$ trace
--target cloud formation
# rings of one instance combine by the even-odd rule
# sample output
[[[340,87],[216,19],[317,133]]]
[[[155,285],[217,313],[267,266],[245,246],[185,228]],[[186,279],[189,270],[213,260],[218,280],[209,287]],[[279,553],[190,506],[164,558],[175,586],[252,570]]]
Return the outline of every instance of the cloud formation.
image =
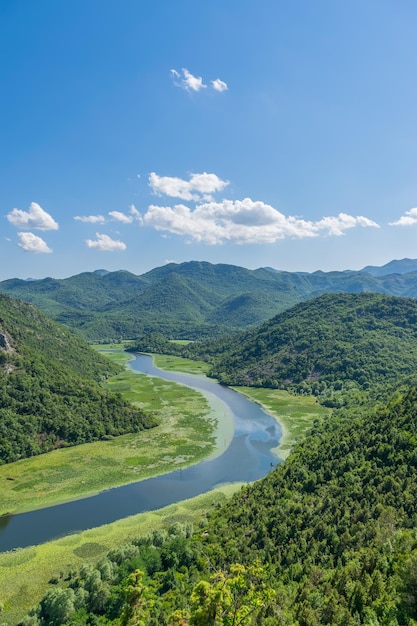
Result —
[[[106,222],[106,219],[101,215],[90,215],[88,216],[76,216],[75,215],[74,220],[83,222],[84,223],[100,223],[102,224]]]
[[[115,240],[111,239],[112,238],[105,234],[96,233],[97,240],[86,239],[86,243],[89,248],[95,249],[103,251],[108,251],[125,250],[127,246],[125,243],[119,240]]]
[[[129,207],[129,211],[132,216],[133,216],[134,220],[139,221],[137,222],[142,223],[143,222],[142,215],[137,209],[134,204],[131,204]]]
[[[220,79],[214,79],[216,80],[212,80],[211,82],[213,89],[219,92],[222,92],[228,90],[228,86],[226,82],[225,82]]]
[[[18,232],[19,241],[18,246],[25,250],[30,252],[41,253],[51,253],[52,251],[43,239],[36,235],[31,232]]]
[[[118,211],[111,211],[108,213],[110,217],[116,221],[118,221],[124,223],[132,223],[133,221],[133,217],[122,212]]]
[[[211,194],[221,191],[229,185],[229,181],[222,180],[217,175],[204,172],[200,174],[192,174],[189,181],[174,177],[163,177],[159,176],[153,171],[149,176],[149,184],[152,190],[155,195],[166,195],[170,197],[179,198],[183,200],[188,200],[211,199]]]
[[[108,219],[102,215],[76,216],[73,219],[84,223],[99,224],[104,224],[110,221],[115,221],[126,224],[130,224],[135,221],[142,222],[142,217],[141,213],[140,213],[133,204],[129,206],[129,211],[130,215],[119,211],[113,211],[107,212],[111,219]]]
[[[150,205],[143,219],[144,224],[158,230],[186,237],[189,241],[193,241],[215,245],[227,242],[238,244],[260,244],[273,243],[280,239],[316,237],[320,235],[341,236],[347,230],[357,226],[366,227],[379,227],[377,223],[363,216],[353,216],[343,213],[330,217],[325,217],[318,221],[305,220],[295,216],[286,216],[271,206],[260,201],[245,198],[244,200],[213,202],[205,202],[200,204],[193,210],[183,204],[179,204],[173,207]]]
[[[197,77],[192,74],[188,69],[182,68],[181,73],[174,69],[171,69],[171,75],[174,80],[174,84],[188,91],[193,91],[197,92],[207,87],[203,82],[202,77]]]
[[[44,231],[49,230],[58,230],[59,226],[57,222],[53,219],[51,215],[44,211],[38,203],[32,202],[29,207],[28,211],[25,211],[15,208],[6,216],[9,222],[18,228],[27,229],[36,229]]]
[[[198,92],[208,87],[204,82],[202,76],[195,76],[186,68],[182,68],[181,73],[175,69],[171,69],[170,72],[175,86],[179,87],[189,92]],[[212,87],[215,91],[220,92],[228,90],[228,84],[219,78],[216,79],[210,81]]]
[[[409,226],[413,225],[417,223],[417,208],[413,208],[407,211],[406,211],[404,215],[399,218],[400,219],[394,222],[390,222],[389,225],[394,226]]]

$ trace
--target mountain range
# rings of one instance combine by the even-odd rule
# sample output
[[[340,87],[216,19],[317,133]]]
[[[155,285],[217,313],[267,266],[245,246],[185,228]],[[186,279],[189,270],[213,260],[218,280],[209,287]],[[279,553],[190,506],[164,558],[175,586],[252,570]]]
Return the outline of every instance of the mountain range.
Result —
[[[342,292],[351,293],[370,292],[417,298],[417,259],[393,260],[382,267],[369,266],[359,271],[348,270],[328,272],[318,271],[310,273],[278,271],[267,267],[251,270],[237,266],[194,261],[178,264],[170,263],[138,276],[125,270],[110,272],[103,270],[83,273],[64,279],[49,278],[28,281],[14,278],[0,282],[0,292],[33,303],[53,319],[64,324],[90,341],[102,341],[118,339],[133,339],[150,332],[161,332],[168,337],[190,339],[219,336],[237,330],[255,326],[298,303],[328,292]]]

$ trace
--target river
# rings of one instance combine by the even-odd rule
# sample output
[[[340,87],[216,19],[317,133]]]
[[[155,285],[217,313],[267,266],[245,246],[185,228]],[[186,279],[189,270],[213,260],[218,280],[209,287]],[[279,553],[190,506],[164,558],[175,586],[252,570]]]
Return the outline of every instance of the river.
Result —
[[[205,377],[162,370],[155,367],[151,357],[144,355],[137,355],[130,365],[134,370],[183,384],[216,397],[233,416],[234,434],[230,444],[224,452],[215,458],[199,462],[198,464],[163,475],[111,489],[90,497],[17,515],[5,515],[0,517],[0,552],[41,543],[72,533],[103,525],[134,514],[161,508],[170,504],[199,495],[223,483],[240,482],[252,482],[265,476],[278,461],[273,450],[277,448],[281,435],[281,428],[275,419],[264,411],[261,407],[244,396]]]

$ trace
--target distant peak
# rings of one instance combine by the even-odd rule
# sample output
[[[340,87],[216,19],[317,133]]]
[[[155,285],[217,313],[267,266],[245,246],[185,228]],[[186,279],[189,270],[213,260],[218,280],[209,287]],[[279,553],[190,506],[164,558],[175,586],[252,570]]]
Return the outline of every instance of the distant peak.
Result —
[[[93,274],[97,274],[98,275],[103,276],[111,272],[107,271],[109,270],[102,269],[98,269],[93,271]]]
[[[360,271],[365,272],[377,277],[395,273],[400,274],[404,274],[413,272],[417,271],[417,260],[413,259],[405,258],[401,260],[393,260],[386,264],[382,266],[367,266]]]

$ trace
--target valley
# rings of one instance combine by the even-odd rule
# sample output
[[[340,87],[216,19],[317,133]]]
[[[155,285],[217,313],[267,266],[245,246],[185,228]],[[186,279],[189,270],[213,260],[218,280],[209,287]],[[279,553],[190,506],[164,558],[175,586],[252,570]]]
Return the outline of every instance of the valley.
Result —
[[[218,405],[210,409],[205,398],[188,388],[148,376],[142,376],[127,369],[108,380],[105,386],[121,393],[126,400],[139,403],[142,408],[158,415],[158,426],[147,431],[146,435],[123,435],[110,441],[102,441],[59,450],[6,465],[0,466],[0,477],[2,488],[0,500],[4,508],[3,513],[27,511],[90,495],[105,489],[165,473],[177,468],[179,458],[183,467],[208,456],[211,450],[219,455],[232,437],[230,419]],[[97,549],[81,548],[84,544],[102,546],[99,555],[108,546],[114,545],[116,528],[119,544],[125,542],[143,526],[141,520],[153,519],[152,527],[158,527],[159,515],[171,517],[162,509],[154,515],[144,513],[116,522],[38,546],[35,552],[30,547],[17,550],[15,558],[12,551],[0,554],[0,595],[10,608],[6,616],[15,624],[16,615],[21,617],[23,608],[29,609],[35,599],[41,597],[49,579],[61,575],[62,561],[55,565],[59,553],[70,568],[70,562],[97,562]],[[301,436],[296,427],[304,420],[311,425],[315,419],[326,415],[326,411],[308,398],[294,398],[283,392],[269,393],[258,393],[256,399],[275,415],[278,421],[283,413],[293,421],[293,430],[289,429],[293,443]],[[154,355],[157,364],[173,371],[200,372],[206,368],[204,363],[166,356]],[[230,494],[241,487],[238,482],[233,485],[217,487],[209,497],[216,502],[225,493]],[[23,581],[24,594],[19,594],[19,607],[13,599],[14,587],[9,588],[10,575]],[[209,433],[216,434],[212,424],[221,414],[223,422],[216,444],[210,443]],[[189,519],[200,519],[196,514],[202,495],[190,500]],[[120,352],[106,352],[113,362],[128,363],[129,356]],[[181,441],[187,440],[188,459],[178,455],[178,436],[181,431]],[[193,415],[192,425],[188,424],[189,431],[184,430],[184,419],[187,414]],[[42,570],[34,575],[35,561]],[[137,465],[139,456],[131,457],[134,452],[140,455],[141,465]],[[191,439],[195,439],[195,450],[190,447]],[[99,539],[99,544],[90,539],[96,535]],[[167,511],[178,509],[178,505],[172,505]],[[288,454],[288,445],[281,455]],[[199,411],[201,415],[199,428],[198,416]],[[135,466],[130,462],[135,458]]]
[[[0,392],[0,626],[417,626],[417,145],[415,60],[417,56],[417,2],[385,0],[342,2],[226,1],[0,0],[1,87]]]
[[[93,275],[100,293],[102,278],[124,283],[126,303],[129,289],[147,289],[155,277],[170,287],[143,297],[151,317],[154,305],[159,312],[151,325],[139,311],[114,335],[110,300],[103,297],[103,311],[92,312],[92,337],[84,326],[70,332],[29,305],[4,295],[0,299],[0,331],[3,336],[1,384],[1,433],[0,500],[3,513],[25,511],[87,496],[107,489],[190,466],[230,448],[230,418],[208,397],[175,382],[163,381],[125,368],[132,352],[152,352],[156,365],[170,372],[186,371],[213,379],[255,400],[282,426],[278,467],[268,467],[262,478],[235,479],[235,484],[208,487],[208,493],[158,511],[143,513],[39,545],[0,554],[0,583],[1,617],[7,625],[76,624],[122,624],[130,605],[126,590],[130,584],[145,601],[136,605],[136,617],[146,625],[227,624],[232,605],[246,625],[293,626],[377,624],[413,626],[416,615],[415,564],[417,557],[416,463],[417,399],[417,302],[412,295],[414,267],[409,259],[382,267],[317,276],[298,274],[288,289],[289,276],[267,269],[253,271],[199,263],[166,266],[139,278],[127,273]],[[65,282],[48,280],[33,291],[49,312],[76,304]],[[243,308],[231,326],[215,315],[230,297],[233,283],[235,302],[253,305],[256,292],[268,305],[257,320]],[[287,283],[285,299],[269,299],[263,290],[277,275]],[[217,306],[210,295],[212,317],[197,315],[190,302],[204,310],[212,285],[217,294]],[[387,293],[388,286],[404,287],[408,295]],[[101,341],[93,350],[79,335]],[[10,579],[20,579],[19,595],[10,585]],[[177,309],[173,295],[177,293],[183,303]],[[91,275],[82,276],[91,291]],[[234,596],[238,577],[241,592]],[[97,333],[99,319],[107,320]],[[253,442],[262,451],[263,442]]]

